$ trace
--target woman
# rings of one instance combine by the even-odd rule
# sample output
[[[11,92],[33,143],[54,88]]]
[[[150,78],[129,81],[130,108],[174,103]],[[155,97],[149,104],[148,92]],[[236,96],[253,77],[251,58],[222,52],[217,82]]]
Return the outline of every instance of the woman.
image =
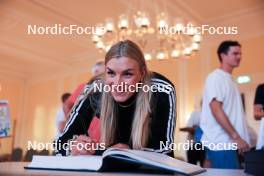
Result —
[[[92,154],[96,153],[96,149],[83,149],[77,148],[75,144],[70,151],[60,146],[66,143],[70,140],[74,140],[78,143],[83,145],[87,144],[92,145],[95,141],[90,134],[86,135],[94,116],[100,117],[100,141],[107,148],[111,147],[147,150],[164,153],[171,155],[173,154],[169,147],[164,147],[165,143],[167,146],[173,142],[174,130],[176,119],[176,113],[175,90],[173,84],[167,79],[160,74],[149,72],[142,52],[138,46],[131,41],[127,40],[113,45],[107,53],[105,57],[105,62],[106,70],[103,80],[104,86],[111,87],[110,91],[96,92],[94,88],[98,81],[88,85],[85,91],[86,96],[76,104],[72,110],[70,119],[65,127],[63,134],[58,138],[57,145],[57,153],[64,155],[72,154],[73,155]]]

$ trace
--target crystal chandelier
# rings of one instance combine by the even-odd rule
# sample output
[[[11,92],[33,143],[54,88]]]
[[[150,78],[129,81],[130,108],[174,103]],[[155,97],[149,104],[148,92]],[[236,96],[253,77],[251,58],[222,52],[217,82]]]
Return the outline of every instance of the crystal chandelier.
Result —
[[[104,24],[98,24],[98,26],[105,28],[105,32],[99,32],[92,36],[92,40],[96,48],[101,52],[107,52],[113,44],[119,41],[128,39],[133,41],[137,43],[142,49],[146,60],[156,59],[160,60],[172,58],[178,58],[187,57],[192,55],[199,50],[199,46],[201,41],[201,36],[196,32],[195,27],[192,23],[186,23],[180,18],[176,18],[173,23],[167,14],[167,13],[162,12],[152,18],[150,16],[147,12],[143,11],[136,11],[136,13],[129,15],[124,14],[120,15],[116,22],[116,24],[112,18],[107,18]]]

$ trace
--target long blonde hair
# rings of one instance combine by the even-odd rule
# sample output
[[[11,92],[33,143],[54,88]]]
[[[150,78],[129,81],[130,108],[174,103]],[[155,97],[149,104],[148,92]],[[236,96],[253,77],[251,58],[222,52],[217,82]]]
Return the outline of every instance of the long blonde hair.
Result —
[[[151,91],[146,92],[141,90],[138,93],[136,101],[136,106],[133,121],[130,139],[132,143],[132,147],[135,149],[140,149],[146,146],[150,135],[149,128],[150,116],[151,110],[150,105],[151,95]],[[101,111],[100,115],[101,123],[101,142],[105,143],[106,147],[113,145],[116,139],[117,119],[117,112],[118,106],[115,102],[112,96],[107,92],[103,92],[101,102]],[[150,72],[148,72],[146,64],[143,53],[137,45],[131,41],[125,40],[126,41],[121,41],[111,47],[109,51],[106,53],[105,60],[105,64],[113,58],[127,57],[135,60],[139,64],[140,70],[143,76],[142,81],[143,85],[150,85],[150,76],[151,78]]]

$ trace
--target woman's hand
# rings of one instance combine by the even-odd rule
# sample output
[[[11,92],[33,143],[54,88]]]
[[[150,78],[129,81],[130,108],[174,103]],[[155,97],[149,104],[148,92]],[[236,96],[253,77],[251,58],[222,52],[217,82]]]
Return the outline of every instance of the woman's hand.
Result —
[[[84,135],[80,135],[73,141],[71,153],[73,156],[78,155],[93,155],[95,152],[94,147],[95,149],[96,143],[89,137]]]
[[[116,144],[110,147],[110,148],[114,148],[125,149],[130,149],[130,148],[127,144],[119,143],[117,144]]]

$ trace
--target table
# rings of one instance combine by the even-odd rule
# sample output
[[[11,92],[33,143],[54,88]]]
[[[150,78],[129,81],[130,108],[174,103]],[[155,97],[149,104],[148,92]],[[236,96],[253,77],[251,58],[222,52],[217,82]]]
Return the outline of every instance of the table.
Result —
[[[37,176],[49,176],[53,175],[58,176],[64,176],[62,175],[70,176],[74,175],[83,176],[113,176],[124,175],[128,176],[132,175],[141,176],[161,176],[161,175],[155,174],[127,173],[112,173],[86,172],[58,171],[38,170],[25,170],[24,167],[25,166],[29,164],[28,162],[0,162],[0,176],[4,175],[5,176],[17,176],[21,175],[26,176],[24,175]],[[243,170],[222,169],[207,169],[207,172],[202,173],[196,176],[249,176],[249,174],[245,174]]]

